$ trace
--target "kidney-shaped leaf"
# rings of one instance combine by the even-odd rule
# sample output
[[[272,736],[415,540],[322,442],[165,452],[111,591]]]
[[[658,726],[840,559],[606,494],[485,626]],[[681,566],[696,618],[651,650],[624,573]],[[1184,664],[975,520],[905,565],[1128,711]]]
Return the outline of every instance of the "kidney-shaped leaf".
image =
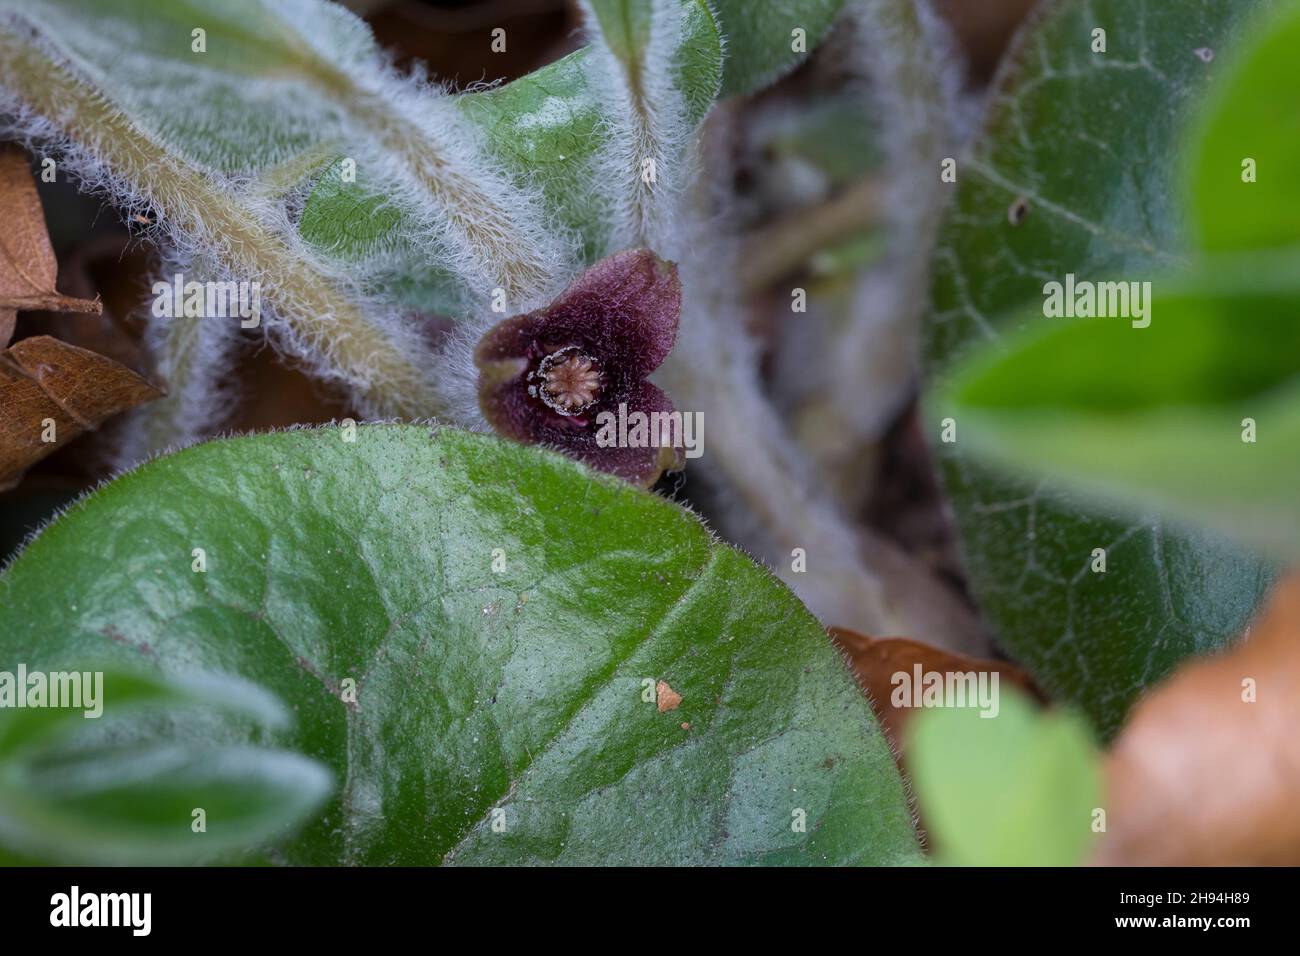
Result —
[[[213,442],[155,461],[90,495],[36,539],[0,579],[0,659],[38,666],[53,655],[114,656],[182,673],[197,669],[237,674],[265,686],[296,710],[296,724],[263,740],[324,761],[342,784],[335,800],[275,857],[293,863],[910,863],[919,857],[904,790],[870,709],[815,619],[772,576],[712,536],[682,509],[549,453],[480,436],[411,425],[302,431]],[[238,744],[242,730],[225,724],[204,734]]]
[[[1294,280],[1295,258],[1260,256],[1231,266],[1219,259],[1201,262],[1202,278],[1163,281],[1152,298],[1152,326],[1136,331],[1121,319],[1097,318],[1030,328],[973,357],[959,368],[941,405],[961,421],[964,442],[995,459],[1026,471],[1046,474],[1138,515],[1154,509],[1237,536],[1286,559],[1300,554],[1300,327],[1296,320],[1300,289]]]
[[[1043,284],[1074,274],[1080,280],[1154,281],[1181,265],[1185,249],[1175,155],[1198,94],[1221,65],[1223,51],[1258,3],[1197,0],[1174,4],[1152,0],[1096,0],[1090,3],[1051,3],[1013,49],[991,104],[985,129],[971,155],[959,161],[958,190],[936,252],[929,366],[936,372],[979,344],[997,340],[1027,322],[1061,322],[1022,308],[1043,301]],[[1079,703],[1105,734],[1113,732],[1140,691],[1164,676],[1184,657],[1222,645],[1240,630],[1272,576],[1265,564],[1225,540],[1082,502],[1052,483],[996,475],[973,459],[959,418],[955,443],[940,443],[945,480],[961,532],[972,590],[1004,643],[1052,697]],[[1107,552],[1107,572],[1093,572],[1094,551]]]

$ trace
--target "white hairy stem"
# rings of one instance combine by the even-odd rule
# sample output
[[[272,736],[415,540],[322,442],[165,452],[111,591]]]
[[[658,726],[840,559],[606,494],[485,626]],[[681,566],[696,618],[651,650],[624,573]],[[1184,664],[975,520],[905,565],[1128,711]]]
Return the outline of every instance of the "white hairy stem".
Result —
[[[859,280],[852,307],[852,320],[828,343],[826,387],[819,407],[824,432],[843,436],[832,458],[823,463],[835,472],[835,485],[865,487],[860,471],[866,447],[877,441],[914,389],[921,325],[929,300],[929,264],[939,221],[956,187],[940,181],[941,160],[955,154],[960,74],[949,31],[930,8],[929,0],[859,0],[849,5],[839,23],[849,42],[848,64],[862,72],[864,105],[877,117],[887,155],[882,199],[890,233],[889,254]]]
[[[696,242],[709,245],[707,254],[695,254],[682,272],[685,297],[679,341],[657,377],[681,410],[704,410],[704,456],[699,460],[709,481],[720,486],[718,522],[726,536],[769,564],[824,624],[848,627],[874,636],[907,635],[950,650],[986,656],[991,647],[987,634],[958,598],[936,580],[930,571],[889,541],[850,521],[830,494],[772,406],[759,382],[756,346],[744,328],[744,315],[735,302],[733,245],[715,238],[726,233],[721,223],[714,221],[696,227]],[[804,568],[797,571],[793,559],[796,547],[804,552]]]
[[[316,375],[346,385],[363,414],[376,417],[446,417],[481,426],[466,375],[435,383],[439,360],[405,311],[383,301],[376,279],[390,263],[382,252],[372,260],[345,264],[305,245],[288,213],[313,173],[341,153],[349,152],[369,182],[385,183],[403,215],[403,236],[432,266],[457,275],[468,305],[503,291],[512,312],[543,304],[572,272],[576,248],[571,236],[548,221],[536,189],[513,182],[486,150],[480,129],[466,119],[446,91],[414,76],[400,76],[375,49],[363,24],[346,21],[315,32],[299,28],[316,14],[329,13],[317,0],[285,0],[265,8],[284,72],[314,90],[326,121],[321,142],[241,182],[190,161],[99,89],[109,88],[89,59],[70,60],[38,20],[18,13],[1,19],[0,95],[20,119],[7,132],[62,154],[61,167],[126,208],[148,210],[159,225],[152,231],[175,262],[192,264],[186,279],[255,281],[261,283],[267,336]],[[203,409],[198,383],[214,383],[230,367],[237,331],[187,328],[184,319],[150,331],[174,395],[139,413],[133,444],[149,450],[159,436],[171,445],[193,441],[219,426],[223,409],[215,392]],[[338,39],[353,30],[355,42]],[[198,263],[212,264],[199,275]]]
[[[504,291],[512,312],[522,312],[541,304],[572,260],[572,241],[546,222],[537,195],[514,185],[495,166],[480,141],[481,134],[461,113],[447,94],[433,87],[406,82],[381,72],[348,74],[338,71],[329,86],[354,127],[374,145],[365,159],[374,180],[390,184],[407,219],[407,234],[430,249],[429,260],[457,273],[471,293],[484,301],[498,288]]]
[[[160,377],[167,383],[167,393],[134,416],[121,434],[121,443],[114,456],[114,464],[121,470],[144,460],[161,449],[184,445],[222,426],[226,409],[233,403],[231,376],[240,345],[240,327],[237,321],[216,321],[178,316],[165,323],[151,323],[147,328],[146,337]],[[162,275],[184,274],[193,277],[221,274],[213,264],[192,260],[188,262],[171,261],[163,268]]]
[[[686,28],[685,9],[681,0],[648,0],[650,26],[647,44],[624,51],[622,58],[611,46],[590,2],[582,2],[591,43],[587,65],[592,89],[605,100],[605,115],[610,118],[610,144],[599,159],[598,182],[622,184],[623,188],[613,192],[613,249],[640,244],[661,251],[674,243],[675,215],[691,170],[691,129],[686,117],[686,99],[674,80],[676,60]]]
[[[717,289],[716,276],[729,273],[715,248],[697,267],[682,270],[686,293],[681,330],[672,354],[656,377],[682,410],[704,412],[704,455],[699,461],[709,482],[722,485],[717,519],[723,534],[772,566],[823,623],[843,625],[875,634],[898,633],[898,618],[890,609],[881,580],[863,563],[855,530],[820,489],[784,425],[760,388],[754,344],[745,333],[734,299],[735,289]],[[807,573],[796,573],[791,560],[796,547],[806,552]]]
[[[271,311],[263,320],[293,351],[316,363],[318,373],[344,381],[355,389],[360,406],[369,414],[421,418],[438,412],[418,338],[390,315],[384,323],[372,321],[382,308],[359,294],[341,268],[326,263],[303,246],[281,208],[257,203],[256,198],[177,156],[74,74],[72,68],[24,28],[0,17],[0,86],[13,98],[17,124],[7,132],[52,145],[63,153],[62,165],[90,187],[106,189],[120,206],[151,209],[182,260],[201,253],[239,280],[260,282]]]
[[[304,27],[318,13],[318,0],[282,0],[266,6],[267,15],[281,19],[277,36],[291,49],[294,70],[338,109],[349,148],[356,147],[363,155],[354,157],[372,182],[384,183],[407,219],[407,237],[428,253],[429,261],[457,273],[472,293],[486,299],[495,288],[504,290],[514,312],[540,305],[539,297],[554,290],[555,276],[572,258],[572,242],[546,219],[537,193],[513,183],[483,146],[480,130],[465,118],[444,89],[413,77],[401,76],[378,55],[339,60],[339,51]]]
[[[702,175],[688,198],[679,189],[647,190],[641,176],[641,155],[662,155],[666,145],[649,142],[657,128],[679,129],[685,100],[672,87],[671,59],[663,50],[620,61],[596,29],[591,59],[606,76],[605,87],[617,91],[608,107],[621,143],[608,174],[624,186],[622,231],[630,244],[644,244],[678,263],[683,285],[682,319],[675,347],[656,377],[682,411],[704,413],[706,454],[700,460],[709,481],[721,486],[719,522],[725,535],[770,563],[823,622],[854,627],[872,633],[892,633],[896,623],[880,581],[861,559],[857,533],[816,485],[806,463],[759,386],[756,347],[744,328],[735,282],[734,244],[721,238],[728,226],[711,215],[724,190]],[[729,117],[714,110],[712,151],[722,157],[713,169],[729,169],[725,140]],[[664,23],[681,9],[676,0],[655,0],[654,23]],[[812,571],[802,574],[791,572],[791,553],[796,547],[806,551]],[[688,149],[672,143],[678,165],[684,164]]]

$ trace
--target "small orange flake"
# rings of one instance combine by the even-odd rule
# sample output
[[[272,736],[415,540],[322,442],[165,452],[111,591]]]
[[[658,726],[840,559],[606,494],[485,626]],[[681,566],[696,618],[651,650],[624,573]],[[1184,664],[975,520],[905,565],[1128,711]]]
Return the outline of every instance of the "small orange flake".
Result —
[[[683,699],[681,695],[674,691],[667,682],[660,680],[656,686],[656,695],[658,711],[663,713],[674,710],[678,707]]]
[[[691,726],[689,722],[684,722],[679,726],[684,730],[689,730]]]

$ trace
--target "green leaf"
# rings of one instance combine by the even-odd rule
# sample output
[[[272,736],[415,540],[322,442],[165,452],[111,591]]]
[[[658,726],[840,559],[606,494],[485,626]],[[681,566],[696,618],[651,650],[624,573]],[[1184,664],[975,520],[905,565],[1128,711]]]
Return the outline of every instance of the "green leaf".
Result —
[[[692,128],[704,119],[720,89],[723,58],[719,28],[707,0],[679,0],[683,25],[680,31],[681,40],[668,67],[675,86],[686,100],[685,119]],[[588,0],[599,21],[605,41],[627,71],[639,75],[646,66],[643,62],[652,43],[652,5],[644,0]],[[652,63],[647,69],[653,70],[658,67]]]
[[[824,177],[828,186],[837,189],[859,181],[866,173],[880,169],[887,160],[880,123],[865,111],[860,94],[828,93],[800,105],[799,110],[777,115],[765,121],[771,133],[756,144],[779,171],[794,164],[810,167]]]
[[[803,29],[806,52],[811,52],[826,35],[846,0],[766,0],[758,4],[750,0],[712,0],[726,44],[726,57],[721,96],[731,96],[756,92],[795,68],[808,54],[794,50],[794,30]]]
[[[1295,54],[1300,45],[1300,5],[1287,1],[1260,18],[1249,38],[1225,52],[1225,74],[1208,95],[1190,165],[1192,220],[1201,246],[1210,252],[1300,245],[1300,137],[1295,134],[1300,125],[1300,63]]]
[[[15,130],[42,143],[52,139],[61,174],[109,191],[116,205],[154,212],[159,236],[180,249],[189,272],[262,283],[266,326],[290,326],[291,348],[353,385],[357,404],[377,415],[426,416],[440,406],[427,377],[428,351],[398,310],[366,296],[368,277],[353,268],[346,273],[293,241],[281,203],[345,144],[362,157],[384,153],[411,179],[431,161],[449,162],[465,144],[448,145],[409,117],[421,92],[390,77],[366,25],[344,8],[318,0],[235,0],[229,4],[132,0],[106,6],[86,0],[0,0],[0,98],[17,116]],[[459,169],[455,190],[405,189],[404,197],[438,223],[441,247],[425,258],[454,263],[467,275],[495,274],[509,287],[540,284],[550,245],[522,197],[471,162]],[[161,371],[178,388],[149,412],[172,430],[189,427],[206,400],[187,392],[225,358],[222,343],[181,321],[171,323]],[[404,149],[376,146],[386,136],[401,140]],[[432,111],[444,104],[430,95],[422,105]],[[459,213],[468,205],[477,211],[474,223]]]
[[[63,662],[64,666],[51,668],[69,673],[101,673],[102,690],[97,692],[87,685],[84,707],[0,708],[0,760],[9,759],[22,750],[39,746],[80,726],[85,714],[98,709],[100,717],[112,702],[112,715],[166,705],[210,706],[253,718],[265,726],[279,726],[287,723],[287,716],[280,702],[255,685],[219,675],[203,675],[164,679],[152,674],[109,666],[105,668]]]
[[[339,4],[296,1],[278,11],[264,0],[116,0],[109,11],[100,0],[0,0],[0,10],[12,9],[43,30],[104,95],[187,160],[224,173],[257,172],[340,136],[343,128],[337,111],[313,86],[324,89],[337,82],[335,72],[377,56],[378,50],[366,25]],[[310,38],[292,23],[293,10],[311,17]],[[193,30],[204,29],[205,52],[195,52]]]
[[[537,186],[554,221],[579,237],[583,255],[588,263],[609,252],[611,189],[616,185],[603,180],[597,158],[612,147],[609,131],[618,125],[604,113],[600,90],[593,89],[585,47],[504,86],[456,96],[456,104],[484,135],[486,147],[518,183]],[[384,193],[385,184],[369,182],[359,169],[354,183],[341,182],[337,160],[308,197],[299,230],[308,243],[347,260],[391,253],[407,264],[396,272],[400,281],[422,277],[418,254],[406,245],[401,216]],[[688,123],[693,127],[703,120],[718,91],[722,69],[722,47],[717,25],[703,0],[682,0],[685,37],[673,66],[676,84],[685,99]],[[621,27],[615,35],[625,56],[647,39],[648,7],[609,0],[595,5],[605,22]],[[459,299],[447,287],[424,282],[404,286],[404,299],[412,305],[454,312]]]
[[[772,575],[718,541],[682,509],[553,454],[483,436],[395,424],[347,431],[333,427],[212,442],[154,461],[93,493],[47,529],[0,578],[0,660],[24,660],[33,668],[54,654],[155,660],[167,673],[213,668],[254,679],[294,708],[297,723],[260,741],[320,758],[343,784],[335,801],[275,857],[289,863],[895,863],[920,859],[902,784],[871,710],[817,622]],[[234,746],[250,739],[238,724],[206,725],[204,736]],[[683,697],[677,709],[659,713],[654,689],[661,680]],[[195,547],[205,548],[207,572],[191,570]]]
[[[1075,866],[1083,863],[1095,838],[1092,830],[1093,812],[1101,797],[1099,761],[1085,720],[1070,712],[1039,713],[1021,693],[1002,692],[996,717],[985,719],[977,708],[930,708],[918,714],[911,725],[907,759],[917,801],[936,848],[937,863],[966,866]]]
[[[78,701],[78,708],[0,709],[0,842],[21,860],[105,865],[193,863],[249,851],[272,839],[282,839],[320,807],[333,788],[331,776],[320,763],[295,753],[249,745],[222,745],[211,741],[212,713],[217,712],[254,733],[290,725],[287,714],[275,698],[244,681],[217,675],[165,678],[110,665],[97,672],[99,665],[63,666],[43,669],[83,674],[82,687],[98,686],[94,700]],[[184,744],[169,740],[178,726],[190,728]]]
[[[482,132],[488,150],[518,179],[536,184],[558,223],[582,236],[585,255],[595,258],[604,247],[607,233],[600,191],[590,179],[591,162],[607,141],[598,100],[587,84],[586,51],[581,49],[522,78],[498,88],[456,96],[455,103]],[[364,169],[357,168],[354,182],[344,182],[341,175],[342,154],[333,159],[307,199],[299,225],[300,234],[314,247],[346,261],[390,254],[406,264],[397,273],[403,279],[422,278],[418,252],[406,242],[402,215],[381,183],[372,182]],[[462,294],[448,278],[438,283],[411,285],[407,299],[413,305],[455,313]]]
[[[1158,508],[1246,539],[1285,558],[1300,556],[1300,325],[1295,320],[1300,297],[1293,256],[1274,261],[1258,257],[1245,262],[1201,262],[1197,280],[1157,283],[1149,329],[1132,329],[1124,319],[1102,318],[1030,328],[972,357],[957,373],[945,400],[935,404],[957,417],[967,446],[1012,468],[1044,473],[1135,512]]]
[[[933,373],[984,341],[996,342],[1028,320],[1022,306],[1043,301],[1042,284],[1074,273],[1079,279],[1154,280],[1181,264],[1185,245],[1177,209],[1177,151],[1184,124],[1219,59],[1206,64],[1197,49],[1223,50],[1256,3],[1161,3],[1154,0],[1098,0],[1090,4],[1055,4],[1020,38],[994,94],[983,134],[969,157],[959,160],[959,189],[941,234],[935,261],[929,356]],[[1105,735],[1113,732],[1140,691],[1170,672],[1184,657],[1220,646],[1240,631],[1271,578],[1271,568],[1220,537],[1100,508],[1048,483],[997,474],[969,457],[961,421],[955,444],[936,443],[961,535],[972,591],[1007,649],[1027,665],[1052,697],[1079,703]],[[1096,547],[1108,550],[1108,572],[1092,574],[1091,553]],[[1092,29],[1107,29],[1108,53],[1091,53]],[[1018,226],[1009,221],[1013,204],[1026,211]],[[1031,321],[1054,324],[1039,312]]]

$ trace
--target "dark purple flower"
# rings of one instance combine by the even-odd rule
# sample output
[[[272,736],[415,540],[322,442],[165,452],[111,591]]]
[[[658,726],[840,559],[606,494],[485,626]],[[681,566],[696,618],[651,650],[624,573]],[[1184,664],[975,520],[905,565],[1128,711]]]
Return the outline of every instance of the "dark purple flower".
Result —
[[[682,448],[651,443],[648,447],[608,447],[608,428],[598,442],[599,424],[620,413],[670,413],[674,409],[667,395],[644,379],[660,365],[674,345],[680,314],[681,290],[676,267],[646,250],[631,250],[594,264],[546,308],[504,320],[492,328],[480,341],[475,352],[480,407],[488,421],[499,433],[519,441],[547,446],[640,486],[650,486],[664,471],[683,467]]]

